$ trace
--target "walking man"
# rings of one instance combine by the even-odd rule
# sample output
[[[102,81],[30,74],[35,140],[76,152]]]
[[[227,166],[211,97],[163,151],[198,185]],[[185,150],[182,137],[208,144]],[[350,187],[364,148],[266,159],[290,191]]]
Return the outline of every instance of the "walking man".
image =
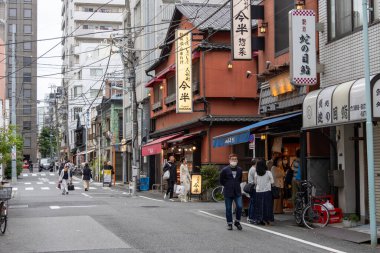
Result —
[[[163,170],[164,172],[168,170],[169,170],[170,176],[168,180],[168,188],[166,194],[164,195],[164,199],[167,199],[168,195],[171,200],[173,198],[174,186],[177,180],[177,171],[175,163],[175,159],[173,155],[170,155],[169,157],[169,161],[165,164]]]
[[[223,193],[224,195],[226,212],[227,228],[228,230],[232,230],[232,224],[236,226],[238,230],[242,230],[242,226],[241,226],[240,222],[242,211],[242,198],[241,189],[240,185],[242,181],[242,169],[237,166],[238,159],[236,154],[229,154],[229,165],[222,169],[220,176],[220,182],[224,187]],[[232,204],[235,201],[236,209],[236,220],[233,224]]]
[[[88,163],[86,163],[84,167],[83,172],[82,178],[84,186],[85,191],[88,191],[89,189],[90,180],[92,179],[92,172],[90,168],[89,167]]]

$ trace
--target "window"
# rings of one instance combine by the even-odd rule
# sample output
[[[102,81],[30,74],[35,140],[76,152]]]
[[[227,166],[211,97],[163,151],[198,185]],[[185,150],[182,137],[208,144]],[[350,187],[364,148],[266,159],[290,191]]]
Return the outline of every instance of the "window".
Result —
[[[11,33],[12,33],[13,29],[13,24],[9,24],[8,27],[8,32]],[[17,26],[15,23],[15,32],[17,32]]]
[[[294,0],[275,0],[275,13],[274,17],[275,23],[275,51],[276,55],[279,55],[288,51],[289,43],[289,32],[288,15],[289,11],[293,9],[294,7]]]
[[[85,8],[87,7],[83,8],[84,12],[94,12],[94,8]]]
[[[27,18],[32,18],[32,10],[30,9],[24,9],[24,19]]]
[[[192,66],[192,84],[193,91],[195,94],[199,94],[200,76],[200,61],[196,61]]]
[[[24,51],[27,51],[32,50],[32,43],[30,42],[24,42],[23,45]]]
[[[22,66],[27,67],[32,65],[32,57],[23,57],[23,63],[24,65]]]
[[[328,0],[328,7],[329,39],[331,40],[343,37],[348,34],[359,28],[363,26],[362,7],[362,0]],[[376,12],[370,12],[368,16],[369,18],[368,22],[372,21],[377,18],[379,12],[375,11]],[[374,7],[374,1],[370,0],[369,3],[371,7]]]
[[[31,34],[32,32],[32,26],[30,25],[24,25],[24,34]]]
[[[160,85],[155,85],[153,89],[154,93],[154,103],[158,102],[162,100],[162,94],[160,89]]]
[[[26,116],[31,114],[31,105],[23,105],[23,115]]]
[[[99,93],[99,89],[90,89],[90,97],[93,98],[97,97],[98,93]],[[100,91],[100,93],[99,96],[101,93]]]
[[[24,71],[23,76],[23,82],[32,82],[31,73],[25,73]]]
[[[102,76],[103,74],[103,70],[101,69],[95,68],[97,69],[90,69],[90,75],[93,76]]]
[[[24,0],[24,2],[32,2],[32,0]]]
[[[167,96],[169,96],[176,93],[176,83],[175,76],[173,76],[167,79]]]
[[[30,89],[25,89],[24,87],[23,92],[23,98],[31,98],[32,90]]]
[[[83,25],[82,28],[85,29],[89,29],[89,26],[87,25]]]
[[[23,124],[23,130],[31,130],[31,121],[24,121]]]
[[[10,8],[9,11],[9,18],[17,18],[17,9],[15,8]]]
[[[77,114],[80,114],[82,112],[82,108],[80,107],[74,107],[73,121],[76,120]]]
[[[74,97],[76,97],[81,96],[82,92],[82,86],[77,86],[75,87],[74,88]]]
[[[31,138],[29,137],[24,137],[24,147],[30,148],[31,146]]]

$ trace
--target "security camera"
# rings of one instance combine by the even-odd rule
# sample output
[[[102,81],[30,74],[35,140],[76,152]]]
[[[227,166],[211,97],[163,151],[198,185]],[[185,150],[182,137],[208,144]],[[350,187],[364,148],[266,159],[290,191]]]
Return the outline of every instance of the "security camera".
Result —
[[[266,61],[266,66],[265,64],[267,70],[268,69],[269,69],[271,65],[271,62],[270,61]]]
[[[252,75],[251,71],[247,70],[246,73],[246,78],[250,78]]]

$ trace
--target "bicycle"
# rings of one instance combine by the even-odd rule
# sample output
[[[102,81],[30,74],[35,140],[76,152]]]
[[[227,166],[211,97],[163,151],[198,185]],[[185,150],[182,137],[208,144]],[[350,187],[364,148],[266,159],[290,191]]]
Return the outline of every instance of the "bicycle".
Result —
[[[318,227],[326,227],[329,221],[330,215],[329,211],[326,206],[323,205],[324,201],[314,196],[316,190],[315,185],[310,182],[305,180],[300,182],[301,191],[297,193],[295,204],[295,209],[294,214],[296,223],[299,225],[305,225],[307,228],[312,229]]]
[[[12,193],[12,187],[6,187],[0,186],[0,231],[3,235],[5,233],[7,226],[7,222],[8,210],[7,205],[8,207],[8,200],[11,199]]]
[[[224,202],[224,196],[223,194],[224,186],[218,186],[214,188],[212,192],[212,197],[213,201],[218,202]]]

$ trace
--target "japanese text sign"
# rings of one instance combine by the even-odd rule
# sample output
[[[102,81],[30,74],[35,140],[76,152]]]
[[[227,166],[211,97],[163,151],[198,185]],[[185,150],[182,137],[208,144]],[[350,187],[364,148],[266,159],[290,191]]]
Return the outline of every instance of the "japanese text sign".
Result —
[[[232,23],[231,36],[233,48],[233,60],[252,60],[252,52],[251,35],[252,31],[251,22],[251,9],[250,0],[232,0],[232,9],[231,7],[232,17],[231,16]]]
[[[380,80],[377,80],[373,86],[372,93],[372,103],[373,116],[376,120],[379,119],[380,119]]]
[[[290,80],[293,85],[313,85],[317,83],[316,62],[316,45],[315,14],[313,10],[306,10],[303,9],[299,10],[291,10],[289,13],[289,28],[290,72]]]
[[[192,85],[192,34],[187,30],[177,30],[176,33],[176,113],[193,113]]]
[[[193,174],[191,177],[191,194],[197,195],[201,194],[202,190],[202,176],[198,174]]]

